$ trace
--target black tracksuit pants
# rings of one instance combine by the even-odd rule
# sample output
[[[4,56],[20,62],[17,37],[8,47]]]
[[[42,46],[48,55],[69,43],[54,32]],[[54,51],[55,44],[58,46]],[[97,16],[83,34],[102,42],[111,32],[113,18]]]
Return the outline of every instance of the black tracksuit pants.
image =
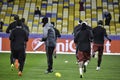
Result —
[[[55,48],[56,47],[46,47],[46,51],[47,61],[48,67],[47,71],[51,71],[53,67],[53,52]]]

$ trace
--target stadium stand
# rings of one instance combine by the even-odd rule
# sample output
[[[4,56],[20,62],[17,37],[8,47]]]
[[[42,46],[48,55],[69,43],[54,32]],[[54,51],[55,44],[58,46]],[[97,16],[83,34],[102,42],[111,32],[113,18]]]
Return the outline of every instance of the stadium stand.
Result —
[[[118,18],[120,15],[120,0],[14,0],[14,2],[7,3],[7,0],[3,0],[3,2],[0,2],[0,19],[3,19],[5,24],[4,23],[3,31],[5,32],[6,29],[10,22],[11,23],[13,20],[11,14],[17,14],[21,17],[20,18],[24,17],[26,20],[26,24],[29,26],[31,34],[32,33],[42,33],[42,28],[41,19],[45,16],[49,17],[50,21],[55,22],[56,28],[63,34],[71,34],[73,30],[74,26],[76,26],[78,23],[79,19],[85,20],[87,19],[90,26],[94,27],[97,25],[97,21],[99,20],[103,20],[105,21],[104,17],[104,13],[105,11],[109,11],[110,12],[112,16],[112,20],[111,21],[110,26],[104,26],[109,34],[114,35],[119,35],[120,33],[120,27],[119,18]],[[37,16],[34,16],[34,11],[36,7],[40,7],[38,8],[40,9],[42,14],[41,17]],[[84,10],[82,11],[80,11],[80,2],[83,2],[84,8]]]

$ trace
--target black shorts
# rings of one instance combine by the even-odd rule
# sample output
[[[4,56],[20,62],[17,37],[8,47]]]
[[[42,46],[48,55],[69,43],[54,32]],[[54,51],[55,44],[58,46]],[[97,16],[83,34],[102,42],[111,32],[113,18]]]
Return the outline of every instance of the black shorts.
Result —
[[[25,55],[25,50],[21,49],[23,50],[11,50],[12,52],[13,58],[17,59],[21,58],[25,58],[26,54]]]

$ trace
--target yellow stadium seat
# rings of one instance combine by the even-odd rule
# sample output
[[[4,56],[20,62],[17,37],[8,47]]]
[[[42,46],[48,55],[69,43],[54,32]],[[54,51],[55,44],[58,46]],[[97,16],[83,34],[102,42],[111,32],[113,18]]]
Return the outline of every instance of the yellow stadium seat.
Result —
[[[98,7],[102,7],[102,1],[101,0],[97,0],[97,5]]]
[[[62,34],[67,34],[67,26],[63,26],[62,29]]]
[[[28,22],[27,24],[31,33],[32,30],[32,22]]]
[[[32,27],[32,33],[37,33],[38,29],[38,27]]]
[[[96,27],[97,25],[97,21],[92,21],[92,28]]]
[[[3,26],[3,32],[6,32],[6,30],[8,26]]]
[[[57,23],[57,28],[61,33],[62,31],[61,32],[62,26],[58,24]]]
[[[108,26],[104,26],[104,27],[106,30],[107,34],[110,34],[110,27]]]
[[[71,34],[72,30],[73,32],[74,25],[75,27],[78,23],[79,19],[83,20],[84,21],[85,19],[89,19],[89,25],[91,25],[93,27],[97,26],[97,21],[100,20],[104,20],[103,17],[103,15],[105,11],[109,11],[111,13],[112,17],[112,19],[110,23],[110,27],[105,27],[107,31],[107,33],[112,33],[110,34],[115,35],[115,33],[120,34],[120,29],[118,25],[120,11],[119,6],[120,8],[120,4],[119,0],[85,0],[84,5],[84,11],[79,11],[80,6],[79,2],[84,1],[82,0],[46,0],[14,0],[14,2],[8,4],[11,4],[9,5],[0,3],[1,10],[0,14],[0,18],[4,19],[5,20],[5,24],[8,24],[13,21],[11,17],[10,18],[10,14],[17,14],[21,17],[20,18],[24,17],[25,18],[27,23],[30,27],[30,31],[34,34],[36,30],[37,32],[36,33],[42,33],[42,26],[39,22],[41,21],[41,18],[47,14],[49,13],[53,16],[50,17],[50,21],[55,22],[56,24],[56,28],[60,30],[60,32],[63,32],[63,34]],[[36,7],[40,7],[39,8],[41,11],[42,15],[41,15],[42,17],[36,18],[38,17],[34,16],[34,12]],[[37,25],[38,27],[38,31],[37,31],[36,27]],[[7,0],[4,0],[4,2],[7,2]],[[8,18],[9,16],[9,20]],[[115,26],[115,30],[114,28]],[[40,32],[39,31],[40,29]]]
[[[115,36],[116,32],[115,26],[110,26],[110,32],[113,36],[114,34]]]
[[[116,23],[116,33],[120,35],[120,23]]]
[[[43,28],[41,24],[39,24],[38,33],[41,34],[43,33]]]

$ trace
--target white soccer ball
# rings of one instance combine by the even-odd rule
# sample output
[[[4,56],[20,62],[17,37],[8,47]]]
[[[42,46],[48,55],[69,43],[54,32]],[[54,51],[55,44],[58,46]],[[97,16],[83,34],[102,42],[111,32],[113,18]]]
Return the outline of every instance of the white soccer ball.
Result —
[[[67,59],[65,62],[66,63],[68,63]]]

